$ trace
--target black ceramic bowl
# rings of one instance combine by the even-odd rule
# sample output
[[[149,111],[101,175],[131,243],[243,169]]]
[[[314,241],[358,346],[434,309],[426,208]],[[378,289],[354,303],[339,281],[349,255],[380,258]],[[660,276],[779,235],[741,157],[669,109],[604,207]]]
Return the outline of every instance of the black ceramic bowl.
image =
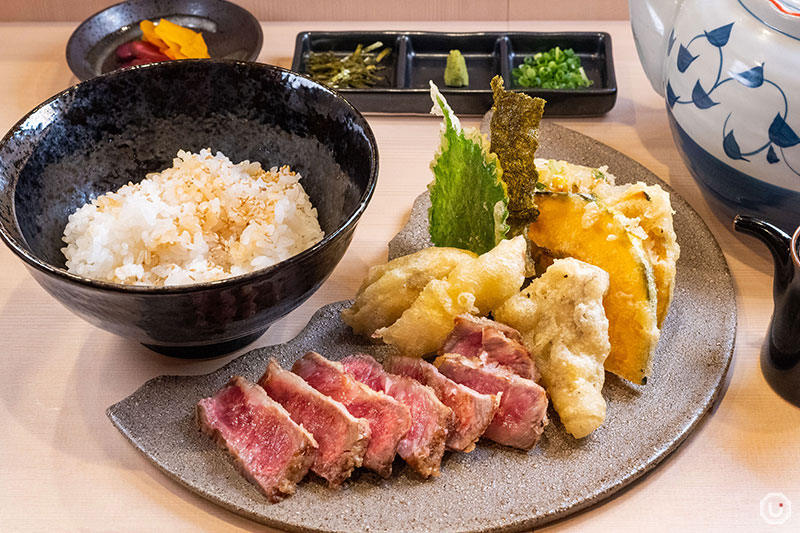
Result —
[[[302,76],[274,66],[223,60],[185,60],[141,66],[108,74],[71,87],[37,107],[13,127],[0,142],[0,237],[22,260],[40,285],[69,309],[98,327],[171,355],[207,357],[231,351],[259,337],[269,325],[301,304],[322,284],[345,253],[357,222],[373,194],[378,172],[378,155],[375,139],[364,117],[338,94]],[[179,149],[197,151],[205,147],[224,152],[234,163],[246,159],[261,162],[264,167],[287,164],[304,177],[301,181],[317,210],[325,238],[304,252],[266,269],[221,281],[174,287],[135,287],[95,281],[66,272],[61,237],[69,215],[91,199],[131,181],[138,182],[148,173],[168,168]]]
[[[211,57],[218,59],[256,60],[261,49],[263,40],[261,25],[253,15],[241,7],[225,0],[129,0],[109,7],[93,15],[78,26],[69,39],[66,50],[67,61],[70,68],[81,81],[118,69],[120,64],[116,57],[116,48],[121,44],[143,38],[138,23],[146,19],[154,21],[163,18],[202,33]]]

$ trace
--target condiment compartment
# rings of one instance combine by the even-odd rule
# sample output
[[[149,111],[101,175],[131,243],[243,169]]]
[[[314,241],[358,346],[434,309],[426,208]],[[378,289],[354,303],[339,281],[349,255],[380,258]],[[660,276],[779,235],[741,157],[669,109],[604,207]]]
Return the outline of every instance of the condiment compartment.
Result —
[[[571,48],[580,59],[587,76],[594,83],[589,89],[608,87],[612,81],[608,77],[613,75],[613,69],[608,69],[608,62],[610,58],[610,37],[603,33],[595,34],[580,34],[571,36],[569,46],[564,46],[564,33],[540,33],[536,34],[524,33],[512,33],[507,35],[508,57],[511,69],[519,67],[523,63],[525,58],[540,52],[547,51],[557,46],[563,49]],[[511,88],[518,89],[527,89],[514,83]]]
[[[405,62],[405,69],[397,87],[428,90],[431,79],[443,91],[454,89],[446,86],[444,80],[444,72],[449,52],[457,48],[464,56],[469,76],[469,86],[458,88],[464,90],[487,89],[492,78],[496,75],[503,74],[504,52],[502,48],[503,37],[499,37],[495,34],[453,34],[413,33],[404,36],[406,44],[404,57],[400,60]]]
[[[308,73],[307,62],[311,53],[333,52],[337,57],[345,57],[354,52],[359,44],[366,47],[379,40],[384,45],[374,52],[378,52],[386,47],[391,48],[392,52],[379,63],[385,67],[381,72],[383,78],[370,90],[378,90],[396,87],[398,78],[398,60],[404,53],[403,40],[404,34],[388,32],[305,32],[298,34],[293,62],[292,70],[304,74]],[[339,89],[345,91],[350,89]]]
[[[503,77],[508,88],[547,100],[545,115],[549,117],[598,115],[608,112],[615,104],[617,90],[609,34],[601,32],[503,32],[469,33],[413,32],[301,32],[297,37],[292,69],[306,75],[309,54],[330,51],[343,57],[353,52],[359,44],[366,46],[379,41],[392,52],[381,61],[383,78],[372,87],[360,89],[350,88],[337,89],[361,112],[374,113],[426,114],[430,111],[429,80],[435,82],[457,114],[482,115],[491,108],[492,98],[489,82],[496,74]],[[591,87],[579,89],[547,89],[521,87],[512,80],[511,71],[522,63],[525,57],[549,50],[556,46],[573,49],[580,59],[588,78],[594,83]],[[444,85],[444,72],[449,51],[457,48],[464,56],[469,76],[469,86],[456,88]]]

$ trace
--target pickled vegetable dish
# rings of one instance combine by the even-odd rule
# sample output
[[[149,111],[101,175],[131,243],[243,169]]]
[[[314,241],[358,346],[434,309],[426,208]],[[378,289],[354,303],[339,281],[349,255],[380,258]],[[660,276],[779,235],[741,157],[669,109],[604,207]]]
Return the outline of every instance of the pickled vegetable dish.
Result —
[[[120,68],[176,59],[201,58],[209,58],[208,50],[202,34],[161,18],[158,25],[149,20],[142,20],[139,25],[142,32],[142,40],[125,43],[116,48],[117,57],[120,62]]]
[[[371,52],[383,46],[382,42],[378,41],[368,46],[358,45],[355,51],[343,57],[338,55],[332,51],[322,52],[311,52],[307,60],[307,70],[312,79],[333,88],[364,88],[374,86],[384,76],[380,73],[385,67],[379,63],[391,52],[390,48],[385,48],[376,54]]]

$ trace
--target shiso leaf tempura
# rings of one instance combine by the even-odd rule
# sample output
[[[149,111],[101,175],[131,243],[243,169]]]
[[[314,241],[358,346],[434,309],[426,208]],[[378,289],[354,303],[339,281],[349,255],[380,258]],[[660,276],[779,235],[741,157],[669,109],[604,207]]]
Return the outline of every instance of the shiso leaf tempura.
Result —
[[[490,152],[488,139],[475,128],[462,129],[460,122],[435,84],[431,81],[432,114],[444,117],[440,147],[431,164],[434,179],[429,188],[432,206],[429,211],[431,241],[438,246],[448,246],[469,250],[478,254],[486,253],[504,238],[509,228],[506,223],[508,198],[497,156]]]

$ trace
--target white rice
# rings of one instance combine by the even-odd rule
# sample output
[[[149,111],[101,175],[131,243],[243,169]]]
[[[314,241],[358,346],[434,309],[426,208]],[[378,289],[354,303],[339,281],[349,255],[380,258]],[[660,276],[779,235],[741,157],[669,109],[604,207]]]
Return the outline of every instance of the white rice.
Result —
[[[63,250],[69,272],[91,278],[132,285],[174,286],[221,279],[254,271],[291,257],[320,241],[324,235],[318,223],[317,212],[299,181],[301,176],[286,166],[265,171],[258,162],[233,164],[224,154],[204,149],[197,154],[179,150],[172,167],[161,172],[149,174],[141,183],[124,185],[118,191],[104,194],[71,214],[62,239],[68,244]]]

